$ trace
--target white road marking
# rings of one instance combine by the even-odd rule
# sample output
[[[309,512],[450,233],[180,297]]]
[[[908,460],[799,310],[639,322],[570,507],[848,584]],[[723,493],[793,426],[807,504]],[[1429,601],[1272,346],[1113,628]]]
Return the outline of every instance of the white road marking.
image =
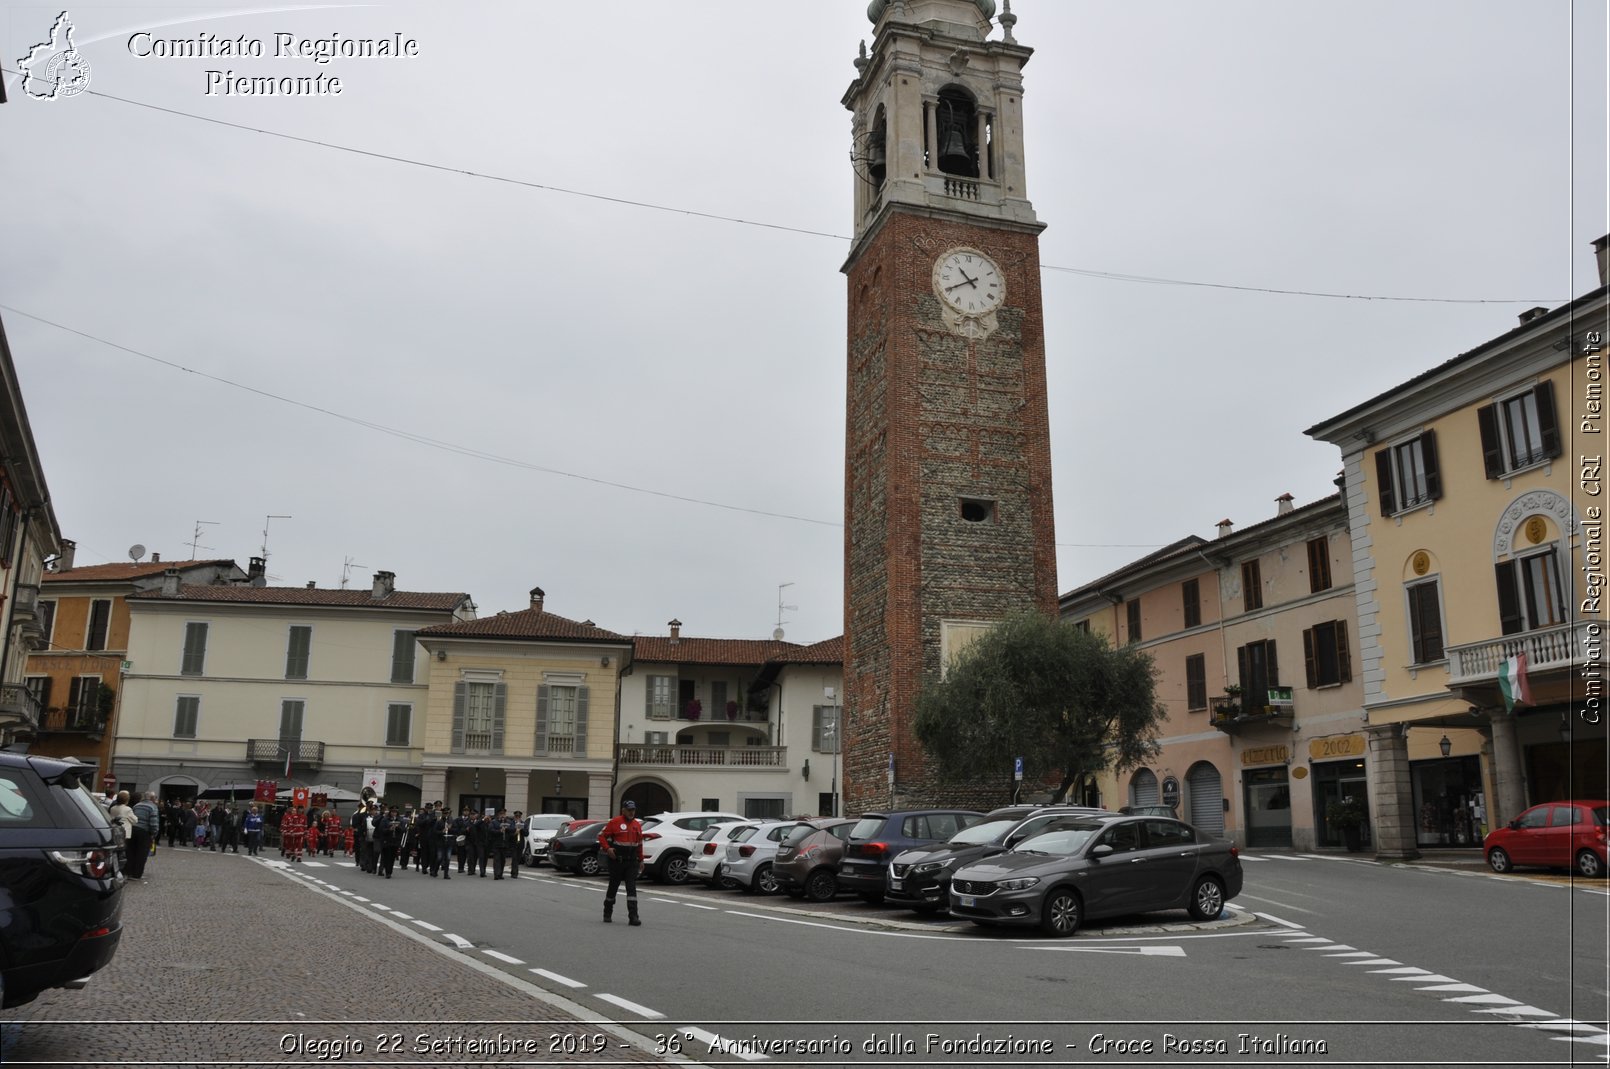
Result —
[[[1556,1041],[1562,1041],[1593,1044],[1603,1046],[1610,1047],[1610,1033],[1602,1033],[1597,1035],[1578,1035],[1551,1037]]]
[[[1515,1006],[1522,1005],[1519,1001],[1500,995],[1489,993],[1476,994],[1446,999],[1442,1001],[1452,1003]]]
[[[716,911],[720,908],[696,903],[686,902],[688,903],[682,903],[692,908],[701,909],[705,910]]]
[[[485,955],[512,965],[525,965],[524,961],[494,950],[486,949],[482,951]]]
[[[1568,1018],[1561,1018],[1554,1021],[1546,1022],[1526,1023],[1516,1026],[1522,1028],[1539,1030],[1598,1033],[1603,1031],[1599,1026]]]
[[[553,981],[572,988],[585,988],[586,984],[562,975],[540,968],[532,968],[528,971]]]
[[[1244,862],[1250,861],[1255,862],[1263,862],[1270,859],[1260,856],[1256,856],[1245,854],[1244,853],[1239,855],[1239,859]]]
[[[452,941],[458,949],[468,949],[473,947],[473,943],[461,936],[451,933],[444,933],[442,938]]]
[[[665,904],[679,904],[678,900],[665,898],[656,898],[652,897],[647,900],[654,902]]]
[[[1371,970],[1372,973],[1389,974],[1402,974],[1423,977],[1429,975],[1431,971],[1415,967],[1403,967],[1399,968],[1395,968]],[[1399,978],[1405,978],[1401,976]]]
[[[766,1055],[741,1050],[734,1050],[738,1043],[702,1029],[693,1027],[685,1027],[679,1030],[689,1038],[704,1044],[711,1053],[718,1052],[730,1054],[743,1061],[756,1061],[769,1060]]]
[[[394,917],[404,920],[412,920],[415,919],[411,916],[398,911],[393,910]]]
[[[377,903],[371,903],[371,908],[382,911],[390,912],[390,907]]]
[[[1308,858],[1289,855],[1278,854],[1276,855],[1269,855],[1270,859],[1273,859],[1289,861],[1304,861]]]
[[[621,1008],[646,1018],[663,1018],[664,1014],[611,994],[603,993],[595,996],[601,1000],[609,1002]]]
[[[1528,1005],[1516,1005],[1477,1010],[1473,1012],[1488,1014],[1508,1014],[1539,1017],[1557,1017],[1558,1015],[1552,1012]]]
[[[1453,978],[1439,974],[1428,974],[1424,975],[1404,976],[1396,976],[1391,979],[1396,982],[1410,981],[1428,983],[1458,983]]]
[[[416,919],[412,922],[418,926],[432,932],[441,932],[441,928],[425,921]]]
[[[1303,908],[1275,899],[1265,898],[1244,893],[1239,897],[1250,899],[1254,901],[1273,904],[1283,909],[1315,915],[1317,911]],[[1264,914],[1254,914],[1260,917]],[[1295,927],[1302,927],[1299,925],[1291,925]]]
[[[1414,988],[1418,991],[1443,992],[1458,992],[1485,993],[1487,989],[1466,983],[1455,981],[1453,982]]]
[[[1353,952],[1333,953],[1328,954],[1325,956],[1339,959],[1346,958],[1362,958],[1369,959],[1377,957],[1374,952],[1360,951],[1351,951]],[[1357,964],[1360,962],[1347,962],[1347,964]]]
[[[1263,912],[1255,912],[1253,915],[1261,919],[1293,929],[1302,930],[1305,926],[1298,923],[1285,920]]]
[[[352,896],[355,901],[366,903],[370,902],[371,900],[365,897],[354,894]]]
[[[1028,950],[1116,954],[1150,956],[1185,957],[1186,953],[1182,946],[1147,946],[1106,948],[1102,947],[1059,946],[1030,946],[1021,948]]]
[[[1329,944],[1334,941],[1324,937],[1310,936],[1295,936],[1293,937],[1288,937],[1283,941],[1291,943],[1318,943]]]
[[[1392,959],[1382,958],[1374,958],[1366,960],[1345,961],[1344,964],[1351,965],[1400,965],[1401,963]]]
[[[1323,951],[1353,951],[1357,949],[1350,945],[1335,943],[1328,946],[1303,947],[1302,949],[1312,951],[1318,950]]]

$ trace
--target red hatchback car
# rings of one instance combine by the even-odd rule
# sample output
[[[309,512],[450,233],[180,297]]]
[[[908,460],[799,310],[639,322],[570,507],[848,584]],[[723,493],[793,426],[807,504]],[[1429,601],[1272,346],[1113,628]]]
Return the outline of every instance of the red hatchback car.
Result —
[[[1571,800],[1544,803],[1527,809],[1505,827],[1496,829],[1485,836],[1484,849],[1488,863],[1495,872],[1507,873],[1517,866],[1571,868],[1585,878],[1601,878],[1607,870],[1607,826],[1610,822],[1610,800]]]

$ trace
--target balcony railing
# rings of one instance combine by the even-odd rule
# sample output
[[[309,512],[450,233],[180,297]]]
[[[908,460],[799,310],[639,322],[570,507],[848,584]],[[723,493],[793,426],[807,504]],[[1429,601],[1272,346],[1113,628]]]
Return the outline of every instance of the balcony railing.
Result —
[[[12,722],[20,720],[29,727],[37,729],[40,723],[41,709],[37,695],[22,684],[6,684],[0,687],[0,719]]]
[[[1294,711],[1290,705],[1263,705],[1251,707],[1250,712],[1240,698],[1216,700],[1212,706],[1212,726],[1227,734],[1234,735],[1246,730],[1269,726],[1289,729],[1294,720]]]
[[[1587,647],[1592,637],[1588,620],[1449,647],[1445,651],[1449,664],[1449,687],[1495,682],[1506,660],[1522,653],[1526,654],[1528,675],[1534,675],[1544,671],[1571,667],[1587,659]]]
[[[781,771],[788,767],[785,747],[746,746],[742,747],[715,747],[636,744],[624,744],[616,747],[620,764],[638,767],[689,768],[733,768]]]
[[[463,735],[462,745],[452,748],[451,752],[462,754],[479,754],[493,756],[503,754],[503,749],[501,745],[494,746],[494,735],[490,732],[474,732],[466,731]]]
[[[286,758],[286,751],[281,739],[275,738],[247,739],[247,758],[250,762],[272,766],[277,764],[282,771]],[[297,740],[290,743],[294,750],[293,769],[321,766],[324,759],[325,744],[319,741]]]
[[[671,710],[662,706],[648,708],[645,719],[657,721],[676,721],[684,723],[706,723],[718,725],[725,723],[768,723],[769,715],[766,710],[752,710],[741,707],[730,720],[723,710],[712,715],[708,709],[703,709],[697,719],[686,714],[686,710],[682,710],[673,715]]]
[[[104,734],[106,726],[106,718],[97,711],[82,709],[53,708],[45,711],[40,729],[45,732]]]

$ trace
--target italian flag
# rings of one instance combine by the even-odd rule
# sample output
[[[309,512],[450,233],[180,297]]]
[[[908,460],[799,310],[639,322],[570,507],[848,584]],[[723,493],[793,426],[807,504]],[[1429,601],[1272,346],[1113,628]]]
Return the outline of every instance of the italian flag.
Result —
[[[286,760],[284,776],[288,780],[292,777],[293,751],[288,745],[286,751]]]
[[[1504,698],[1507,711],[1523,705],[1530,706],[1532,702],[1532,696],[1527,675],[1527,659],[1523,652],[1504,661],[1498,678],[1499,686]]]

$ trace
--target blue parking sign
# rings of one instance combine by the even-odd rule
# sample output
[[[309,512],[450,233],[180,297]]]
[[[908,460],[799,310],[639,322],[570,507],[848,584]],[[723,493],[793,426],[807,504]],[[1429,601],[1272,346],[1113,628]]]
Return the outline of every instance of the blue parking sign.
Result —
[[[1023,758],[1020,756],[1014,759],[1014,781],[1020,781],[1023,777]]]

